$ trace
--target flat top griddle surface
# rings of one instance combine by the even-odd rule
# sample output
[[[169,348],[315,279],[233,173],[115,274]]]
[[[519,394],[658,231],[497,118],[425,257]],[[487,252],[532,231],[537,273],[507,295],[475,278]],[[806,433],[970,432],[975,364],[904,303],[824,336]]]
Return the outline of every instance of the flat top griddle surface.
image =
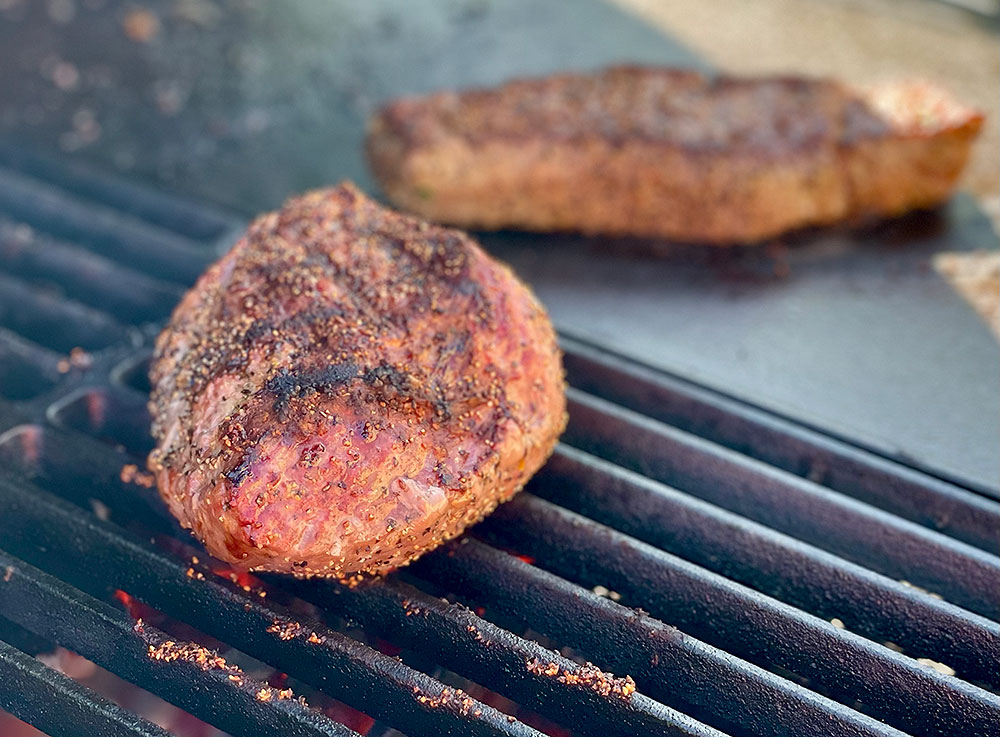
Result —
[[[160,25],[143,41],[125,35],[125,4],[78,3],[73,21],[48,16],[45,3],[22,3],[0,13],[0,132],[6,140],[50,153],[68,153],[187,194],[210,199],[249,213],[276,206],[291,192],[350,178],[374,192],[361,152],[364,120],[380,101],[395,95],[498,82],[512,76],[594,67],[621,61],[703,66],[691,53],[638,21],[596,0],[563,4],[528,0],[352,3],[311,0],[289,4],[228,4],[222,13],[185,14],[175,2],[148,2]],[[867,231],[820,233],[792,238],[785,249],[743,249],[728,253],[678,247],[653,257],[650,244],[510,234],[485,235],[485,244],[533,284],[563,331],[864,444],[983,490],[996,490],[1000,476],[1000,398],[995,381],[1000,348],[972,312],[929,267],[936,251],[997,247],[997,238],[970,198],[961,196],[942,212]]]

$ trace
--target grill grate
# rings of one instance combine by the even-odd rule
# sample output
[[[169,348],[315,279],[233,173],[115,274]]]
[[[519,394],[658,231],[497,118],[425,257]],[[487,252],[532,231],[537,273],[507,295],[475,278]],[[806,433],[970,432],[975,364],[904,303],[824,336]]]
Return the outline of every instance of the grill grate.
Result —
[[[151,339],[186,285],[237,235],[239,220],[109,178],[0,146],[0,585],[0,706],[54,735],[160,735],[163,731],[26,655],[24,630],[70,649],[232,734],[345,735],[355,731],[293,699],[270,697],[269,686],[212,659],[157,661],[169,635],[112,604],[115,589],[379,720],[369,733],[536,735],[534,713],[559,726],[557,734],[792,735],[987,735],[1000,721],[1000,557],[1000,507],[993,490],[965,488],[564,336],[572,422],[554,457],[522,494],[464,537],[385,579],[356,586],[265,577],[248,581],[216,575],[211,562],[164,511],[155,493],[121,471],[149,451],[146,370]],[[576,664],[583,657],[636,682],[635,694],[627,681]],[[396,659],[367,644],[376,637],[405,650]],[[956,674],[947,675],[916,658],[946,663]],[[474,699],[448,684],[478,684]]]

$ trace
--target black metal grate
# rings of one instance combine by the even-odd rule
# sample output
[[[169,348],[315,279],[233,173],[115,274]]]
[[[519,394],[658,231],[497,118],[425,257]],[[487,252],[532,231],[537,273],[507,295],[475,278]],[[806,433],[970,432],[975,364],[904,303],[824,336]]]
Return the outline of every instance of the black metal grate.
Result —
[[[372,731],[394,729],[407,735],[538,735],[524,720],[533,711],[571,734],[777,735],[988,735],[1000,725],[1000,502],[564,336],[570,390],[571,426],[552,460],[521,495],[466,536],[385,579],[357,586],[266,577],[251,583],[213,574],[211,562],[163,511],[153,492],[122,475],[123,465],[141,463],[150,446],[145,402],[148,343],[184,288],[239,233],[239,220],[111,179],[0,147],[0,651],[0,706],[54,735],[161,735],[163,730],[98,696],[25,654],[24,631],[66,647],[234,735],[343,735],[355,732],[295,700],[259,698],[263,683],[194,661],[150,658],[169,636],[149,624],[141,626],[109,596],[116,589],[379,720]],[[508,714],[447,686],[458,677],[521,706]],[[604,675],[577,667],[578,656],[636,682],[639,691],[624,697]],[[365,634],[404,648],[402,660],[371,647]]]

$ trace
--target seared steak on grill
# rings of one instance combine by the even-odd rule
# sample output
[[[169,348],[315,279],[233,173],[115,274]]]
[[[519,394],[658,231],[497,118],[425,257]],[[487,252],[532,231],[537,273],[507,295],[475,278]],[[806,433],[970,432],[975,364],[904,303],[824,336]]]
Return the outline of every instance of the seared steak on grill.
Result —
[[[923,82],[892,83],[860,91],[829,80],[794,78],[709,78],[692,71],[619,66],[594,74],[564,74],[541,79],[514,81],[496,89],[444,93],[392,102],[371,120],[367,145],[371,167],[387,195],[399,206],[436,221],[484,229],[513,228],[642,236],[711,243],[752,242],[805,226],[893,215],[938,204],[949,196],[982,122],[982,115],[953,101],[946,93]]]
[[[553,329],[542,306],[507,267],[492,260],[466,235],[381,208],[349,184],[291,199],[282,210],[259,217],[233,249],[205,273],[183,299],[158,341],[151,371],[153,430],[158,445],[149,458],[161,493],[174,514],[202,540],[212,555],[253,569],[327,576],[383,571],[402,564],[454,536],[512,496],[547,458],[566,422],[563,372]]]

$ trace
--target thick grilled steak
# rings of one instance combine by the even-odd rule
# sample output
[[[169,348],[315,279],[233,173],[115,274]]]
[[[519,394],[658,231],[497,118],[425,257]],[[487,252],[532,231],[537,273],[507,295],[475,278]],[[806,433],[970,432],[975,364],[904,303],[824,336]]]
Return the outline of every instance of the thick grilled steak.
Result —
[[[173,513],[202,540],[213,556],[254,569],[324,576],[383,571],[402,564],[456,535],[514,494],[547,458],[566,422],[563,372],[554,332],[544,309],[507,267],[492,260],[466,235],[384,209],[348,185],[291,199],[282,210],[259,217],[232,250],[206,272],[183,299],[158,340],[151,373],[153,432],[158,445],[149,458],[161,493]]]
[[[800,227],[898,214],[940,203],[949,196],[982,122],[982,115],[953,101],[946,93],[925,83],[895,83],[858,91],[832,81],[790,78],[710,78],[688,71],[621,66],[593,74],[570,74],[513,82],[496,89],[443,93],[392,102],[371,120],[367,145],[370,164],[385,193],[399,206],[435,221],[482,229],[510,228],[642,236],[711,243],[754,242]]]

